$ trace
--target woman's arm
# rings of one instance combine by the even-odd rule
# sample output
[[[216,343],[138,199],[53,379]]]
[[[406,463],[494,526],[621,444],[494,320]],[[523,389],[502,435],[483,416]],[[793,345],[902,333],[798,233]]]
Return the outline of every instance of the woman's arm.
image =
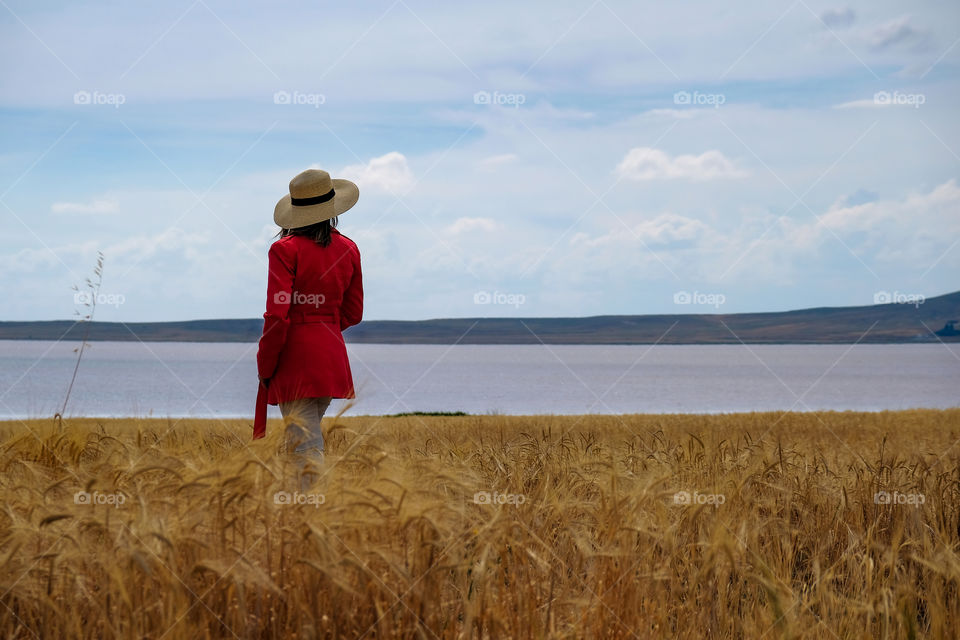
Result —
[[[275,242],[270,248],[268,256],[268,279],[266,309],[264,316],[263,336],[260,338],[257,359],[259,377],[263,380],[267,380],[273,376],[277,365],[280,353],[285,343],[289,324],[289,310],[291,303],[294,274],[296,270],[296,254],[289,243]]]
[[[340,311],[340,327],[341,331],[360,322],[362,318],[363,308],[363,295],[361,267],[359,250],[354,246],[351,255],[353,266],[352,278],[344,295]]]

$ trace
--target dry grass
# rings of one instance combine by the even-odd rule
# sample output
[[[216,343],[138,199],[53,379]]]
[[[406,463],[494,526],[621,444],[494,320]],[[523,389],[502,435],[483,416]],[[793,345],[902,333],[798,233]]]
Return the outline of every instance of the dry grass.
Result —
[[[876,413],[750,414],[719,416],[344,418],[328,421],[328,458],[319,481],[300,505],[276,504],[275,492],[295,490],[291,463],[275,455],[281,425],[271,422],[266,440],[251,444],[249,422],[69,419],[61,436],[45,421],[0,423],[0,482],[4,496],[0,530],[0,634],[7,638],[291,638],[295,637],[440,638],[847,638],[952,637],[960,622],[960,410]],[[677,491],[722,495],[723,505],[676,505]],[[521,495],[522,504],[475,504],[479,491]],[[923,495],[924,504],[875,504],[879,492]],[[122,493],[124,504],[76,504],[75,493],[84,489],[100,501]]]

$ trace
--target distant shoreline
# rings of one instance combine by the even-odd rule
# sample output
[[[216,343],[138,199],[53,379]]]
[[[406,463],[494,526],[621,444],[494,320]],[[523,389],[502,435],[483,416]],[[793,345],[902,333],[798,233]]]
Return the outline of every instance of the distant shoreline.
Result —
[[[618,315],[558,318],[525,318],[493,317],[438,319],[411,321],[385,320],[366,321],[344,332],[345,342],[374,344],[501,345],[541,344],[622,345],[670,344],[675,345],[744,344],[796,345],[865,343],[874,344],[910,344],[960,341],[960,331],[953,324],[960,325],[960,291],[924,300],[923,304],[888,304],[852,307],[828,307],[779,312],[726,314]],[[88,327],[73,320],[0,322],[0,340],[58,340],[79,341],[88,328],[90,341],[194,342],[257,343],[263,327],[262,318],[156,322],[92,322]]]
[[[443,342],[383,342],[350,340],[345,338],[345,344],[350,345],[412,346],[518,346],[541,346],[545,344],[552,346],[594,346],[598,347],[641,346],[733,346],[745,344],[752,346],[846,346],[858,344],[901,346],[924,344],[934,345],[942,342],[935,339],[925,340],[846,341],[812,341],[808,342],[790,341],[748,341],[740,342],[733,340],[726,342],[627,342],[551,342],[499,343],[487,342],[479,343],[463,341],[455,344]],[[88,342],[119,343],[141,342],[147,344],[159,344],[168,343],[224,345],[235,344],[255,344],[259,341],[192,339],[163,339],[117,340],[88,338]],[[0,338],[0,342],[57,342],[53,339],[28,338]],[[942,343],[956,343],[960,340],[943,338]],[[74,338],[63,338],[59,341],[66,342]]]
[[[478,418],[503,418],[512,419],[547,418],[596,418],[693,417],[697,416],[710,417],[760,416],[764,415],[779,416],[787,414],[807,415],[813,413],[820,415],[834,414],[839,416],[918,413],[943,414],[952,414],[960,411],[960,407],[935,408],[916,407],[907,409],[847,410],[830,409],[826,410],[802,410],[780,411],[773,410],[741,411],[644,413],[524,414],[495,414],[477,413],[452,416],[437,412],[425,412],[421,415],[363,414],[336,416],[334,412],[325,416],[324,420],[358,420],[390,418],[400,420],[436,419],[449,420],[464,419],[474,421]],[[191,416],[66,416],[64,422],[110,421],[115,422],[130,420],[149,422],[175,420],[194,423],[207,423],[211,424],[228,423],[253,424],[252,412],[247,416],[199,417]],[[0,427],[21,425],[25,423],[45,423],[53,421],[52,417],[37,416],[22,418],[0,416]],[[276,424],[283,422],[281,417],[270,417],[267,423]]]

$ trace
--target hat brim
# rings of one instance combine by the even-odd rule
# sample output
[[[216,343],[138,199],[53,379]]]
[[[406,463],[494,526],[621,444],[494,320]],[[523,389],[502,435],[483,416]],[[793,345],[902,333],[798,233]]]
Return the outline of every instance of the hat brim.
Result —
[[[301,206],[295,206],[291,204],[291,197],[288,193],[275,205],[274,220],[277,225],[285,229],[304,227],[324,221],[340,215],[354,206],[359,198],[359,190],[356,184],[348,180],[342,179],[331,179],[335,195],[332,200],[315,205]]]

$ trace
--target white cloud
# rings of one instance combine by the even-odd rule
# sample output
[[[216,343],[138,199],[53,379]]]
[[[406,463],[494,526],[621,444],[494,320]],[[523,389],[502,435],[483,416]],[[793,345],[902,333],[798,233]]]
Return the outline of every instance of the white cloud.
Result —
[[[933,265],[949,273],[960,259],[953,245],[960,236],[960,186],[953,179],[930,189],[903,197],[849,205],[845,196],[815,216],[772,216],[759,212],[745,217],[735,225],[714,225],[693,217],[667,212],[625,227],[614,220],[570,235],[564,253],[547,255],[543,269],[546,274],[567,273],[583,274],[580,288],[603,287],[602,281],[626,273],[653,281],[668,277],[714,280],[732,288],[748,282],[783,285],[810,277],[825,278],[838,262],[861,261],[879,274],[920,274]]]
[[[851,8],[847,7],[841,9],[837,8],[828,9],[820,14],[820,20],[827,26],[833,28],[846,27],[851,25],[855,20],[855,13]]]
[[[868,108],[880,108],[878,107],[888,106],[873,99],[861,99],[837,104],[832,106],[833,109],[845,109]]]
[[[484,217],[460,217],[445,229],[448,233],[455,234],[477,231],[490,232],[500,229],[500,224],[492,218]]]
[[[336,122],[329,112],[344,107],[355,117],[358,107],[375,104],[406,119],[408,111],[394,108],[397,102],[445,104],[468,99],[479,89],[524,92],[527,107],[548,91],[575,96],[578,91],[630,87],[682,78],[689,83],[713,82],[727,71],[749,79],[809,78],[820,72],[831,75],[848,62],[875,66],[878,50],[858,51],[858,44],[902,42],[918,28],[897,24],[895,3],[844,2],[819,14],[830,27],[851,26],[869,16],[880,24],[853,39],[844,34],[858,58],[828,33],[833,47],[813,55],[808,48],[810,11],[789,11],[775,22],[761,4],[730,15],[722,5],[706,2],[664,5],[653,14],[641,3],[612,0],[607,11],[590,11],[538,1],[513,8],[509,26],[486,5],[459,4],[455,12],[438,5],[416,12],[388,11],[375,6],[304,7],[297,20],[259,4],[225,18],[229,30],[209,11],[191,11],[146,54],[143,43],[156,40],[153,23],[174,24],[180,13],[168,7],[139,9],[120,16],[108,4],[96,7],[65,4],[53,11],[25,4],[19,14],[32,30],[9,30],[0,48],[7,57],[38,47],[31,31],[57,38],[62,49],[71,51],[70,67],[89,71],[84,79],[88,87],[121,88],[128,99],[123,108],[181,100],[250,100],[267,106],[286,126],[289,121],[323,130],[311,105],[273,105],[271,98],[276,90],[316,91],[308,80],[299,86],[291,79],[323,75],[324,122]],[[32,55],[2,73],[5,104],[40,104],[59,107],[77,91],[76,80],[54,56]],[[942,35],[944,49],[956,21],[952,3],[912,3],[917,21]],[[302,53],[312,47],[318,19],[337,23],[340,29],[324,36],[330,51],[350,51],[331,68],[321,60],[304,60]],[[248,119],[220,113],[214,121],[194,122],[205,129]],[[178,122],[186,121],[182,110],[169,110],[166,115]],[[757,46],[732,67],[748,42]],[[637,47],[637,34],[643,36],[645,47]],[[253,120],[261,132],[259,113]],[[757,38],[776,25],[766,38]],[[356,37],[369,31],[369,40]],[[392,114],[384,113],[380,125]]]
[[[39,249],[29,248],[22,249],[14,253],[0,255],[0,272],[5,278],[17,273],[24,274],[42,270],[48,272],[63,265],[59,252],[44,247]]]
[[[926,95],[921,93],[906,93],[899,90],[891,91],[881,91],[876,93],[872,99],[862,99],[838,104],[831,107],[835,109],[882,108],[885,107],[907,107],[916,108],[926,103]]]
[[[672,158],[666,153],[657,149],[646,147],[639,147],[630,150],[617,167],[617,175],[627,180],[638,181],[676,179],[705,180],[742,177],[748,174],[744,171],[739,169],[719,151],[711,150],[698,155],[680,155]]]
[[[638,237],[647,243],[663,244],[672,242],[692,240],[710,230],[708,226],[699,220],[671,213],[663,213],[634,227],[634,231]]]
[[[478,164],[478,167],[482,170],[493,170],[503,165],[512,163],[518,161],[518,156],[513,153],[507,153],[483,158]]]
[[[707,114],[715,113],[715,109],[709,108],[691,108],[685,109],[663,108],[657,108],[646,111],[643,115],[654,117],[666,117],[672,119],[688,119]]]
[[[955,180],[949,180],[925,193],[916,193],[897,199],[875,200],[858,204],[847,204],[847,198],[840,198],[824,212],[811,219],[780,217],[749,250],[738,264],[743,273],[779,273],[800,279],[811,264],[811,256],[822,262],[854,260],[861,261],[877,273],[918,274],[937,264],[948,273],[958,259],[950,249],[960,235],[960,189]],[[730,235],[719,240],[730,247],[732,255],[741,255],[754,240],[748,236]]]
[[[119,259],[132,258],[137,261],[152,257],[159,253],[181,253],[189,257],[196,255],[196,248],[205,245],[209,244],[210,236],[209,232],[198,233],[185,231],[179,228],[171,227],[153,235],[143,235],[129,236],[107,247],[103,252],[109,257]]]
[[[621,225],[617,225],[604,234],[593,237],[583,232],[574,233],[568,243],[572,246],[582,244],[591,247],[618,247],[622,248],[634,245],[645,245],[651,248],[679,242],[690,242],[712,231],[708,225],[699,220],[672,213],[662,213],[632,226],[627,230]]]
[[[960,204],[960,189],[954,179],[932,189],[928,194],[912,194],[901,201],[881,200],[850,206],[835,204],[820,219],[819,225],[837,231],[849,232],[862,231],[890,235],[889,240],[895,244],[902,244],[912,238],[935,231],[941,237],[960,230],[960,217],[956,216]]]
[[[119,211],[119,205],[115,200],[103,199],[97,199],[88,203],[72,202],[57,202],[52,204],[51,209],[52,213],[67,213],[90,214],[115,213]]]
[[[930,45],[930,33],[917,28],[911,24],[909,16],[903,16],[874,27],[865,32],[865,39],[874,50],[884,50],[901,46],[923,49]]]
[[[408,190],[414,183],[414,176],[408,165],[407,158],[401,153],[394,151],[381,156],[373,158],[365,164],[348,165],[341,172],[342,177],[355,181],[361,189],[370,189],[398,194]]]

